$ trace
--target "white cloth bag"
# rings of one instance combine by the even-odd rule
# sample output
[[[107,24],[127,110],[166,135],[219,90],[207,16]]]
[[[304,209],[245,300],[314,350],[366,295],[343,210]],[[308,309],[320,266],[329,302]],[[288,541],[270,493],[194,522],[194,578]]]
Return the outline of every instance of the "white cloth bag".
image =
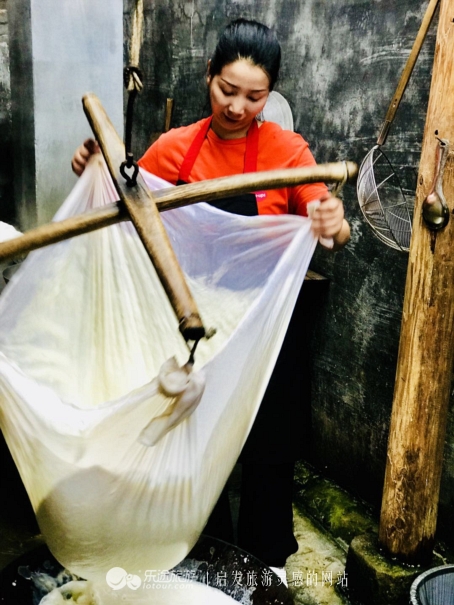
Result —
[[[173,401],[160,391],[156,377],[163,362],[175,355],[181,365],[188,360],[188,350],[178,330],[177,321],[148,257],[132,225],[126,222],[69,240],[31,253],[0,296],[0,424],[28,493],[43,534],[53,554],[67,569],[86,579],[102,580],[109,569],[120,566],[132,574],[145,569],[169,569],[184,558],[197,540],[247,438],[274,365],[315,245],[309,219],[295,216],[244,217],[221,212],[205,203],[161,214],[206,326],[217,328],[215,336],[198,344],[194,372],[205,379],[205,388],[197,409],[150,448],[143,444],[149,422],[166,412]],[[56,221],[118,198],[100,156],[95,157],[56,216]],[[155,188],[164,182],[145,174],[148,184]]]

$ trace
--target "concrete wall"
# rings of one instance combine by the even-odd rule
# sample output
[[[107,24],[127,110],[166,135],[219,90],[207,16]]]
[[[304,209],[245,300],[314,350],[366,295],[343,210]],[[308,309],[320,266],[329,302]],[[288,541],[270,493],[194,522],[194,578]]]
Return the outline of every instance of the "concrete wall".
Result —
[[[134,138],[136,155],[145,151],[152,133],[163,128],[166,96],[175,98],[174,126],[190,123],[206,114],[205,68],[219,33],[229,20],[241,16],[256,18],[274,28],[283,46],[283,65],[277,90],[286,96],[294,112],[295,127],[310,143],[318,162],[351,159],[359,163],[374,144],[428,3],[424,0],[403,0],[398,3],[387,0],[304,0],[195,0],[184,2],[173,0],[145,1],[145,36],[141,65],[145,72],[145,89],[138,102]],[[346,249],[334,255],[318,249],[310,268],[330,278],[330,287],[310,321],[314,323],[311,339],[312,409],[308,459],[329,476],[379,508],[381,500],[407,262],[407,255],[390,249],[377,240],[361,216],[354,186],[348,185],[342,193],[353,237]],[[431,28],[385,147],[412,203],[413,199],[430,83],[436,28],[436,19]],[[454,486],[454,425],[451,417],[448,432],[439,524],[444,537],[453,536]],[[126,37],[132,0],[125,0]]]
[[[6,0],[0,0],[0,142],[0,220],[8,222],[14,222],[14,206],[12,182],[11,119],[11,101],[9,57],[8,20],[6,5]]]
[[[99,96],[118,131],[122,136],[123,118],[123,86],[122,82],[123,54],[123,0],[111,0],[107,11],[105,2],[82,0],[63,2],[56,0],[10,0],[8,4],[10,39],[12,118],[14,153],[15,195],[18,221],[23,229],[49,221],[77,180],[70,169],[70,160],[75,149],[91,132],[82,110],[81,99],[86,92],[93,91]]]

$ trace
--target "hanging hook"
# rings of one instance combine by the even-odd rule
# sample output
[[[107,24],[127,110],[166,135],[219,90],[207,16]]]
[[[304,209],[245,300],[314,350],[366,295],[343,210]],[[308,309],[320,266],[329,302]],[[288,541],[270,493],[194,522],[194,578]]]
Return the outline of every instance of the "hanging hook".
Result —
[[[125,178],[126,182],[129,187],[135,186],[139,168],[135,160],[131,149],[132,145],[133,108],[135,99],[138,93],[142,90],[143,86],[142,80],[143,76],[141,70],[136,66],[130,65],[124,68],[123,76],[125,87],[129,92],[126,115],[125,134],[125,159],[120,166],[120,173]],[[132,170],[132,174],[127,174],[126,169]]]

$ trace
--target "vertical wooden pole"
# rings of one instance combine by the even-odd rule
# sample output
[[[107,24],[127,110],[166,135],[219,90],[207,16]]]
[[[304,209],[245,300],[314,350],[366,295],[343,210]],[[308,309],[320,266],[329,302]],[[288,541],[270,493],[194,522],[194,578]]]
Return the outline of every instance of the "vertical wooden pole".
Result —
[[[433,181],[437,144],[436,135],[449,141],[454,149],[454,0],[442,0],[437,35],[431,87],[421,157],[406,285],[399,351],[379,533],[380,543],[390,554],[410,563],[424,563],[431,557],[436,525],[444,445],[454,353],[454,219],[452,215],[454,204],[454,165],[452,157],[448,158],[444,175],[443,188],[451,215],[448,225],[440,232],[429,232],[421,217],[422,203],[429,192]]]

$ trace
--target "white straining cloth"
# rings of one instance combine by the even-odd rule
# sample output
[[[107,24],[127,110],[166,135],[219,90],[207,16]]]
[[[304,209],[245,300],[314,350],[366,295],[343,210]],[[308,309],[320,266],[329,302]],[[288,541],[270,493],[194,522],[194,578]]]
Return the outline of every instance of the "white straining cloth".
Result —
[[[246,440],[274,365],[316,242],[310,228],[310,219],[294,216],[268,216],[246,217],[225,213],[203,203],[161,214],[206,326],[217,328],[216,336],[198,345],[194,375],[206,383],[199,406],[152,447],[145,445],[150,421],[167,413],[176,400],[160,390],[157,378],[162,364],[175,355],[179,366],[188,360],[188,350],[178,330],[176,319],[150,261],[131,223],[123,223],[69,240],[31,253],[0,296],[0,424],[27,490],[42,532],[53,554],[68,569],[82,577],[101,581],[109,569],[120,566],[132,574],[145,569],[169,569],[185,557],[197,540]],[[100,156],[95,157],[56,216],[58,220],[114,200],[117,196]],[[145,174],[149,186],[163,186],[160,180]]]

